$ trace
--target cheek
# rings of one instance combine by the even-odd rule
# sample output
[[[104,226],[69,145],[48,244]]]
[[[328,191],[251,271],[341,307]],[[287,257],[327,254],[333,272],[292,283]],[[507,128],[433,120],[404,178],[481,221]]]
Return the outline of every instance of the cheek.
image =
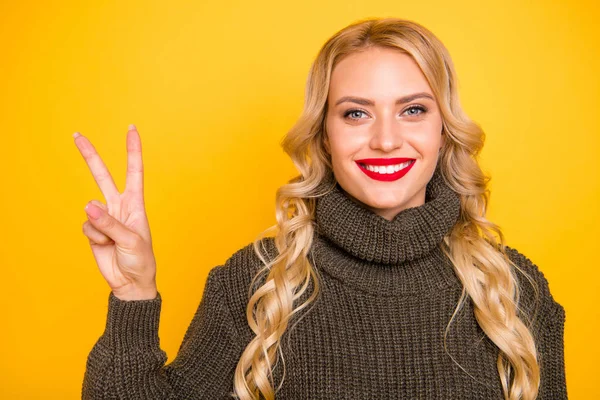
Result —
[[[353,160],[359,152],[365,147],[365,142],[362,136],[355,135],[351,136],[337,135],[330,138],[330,146],[333,164],[344,165]]]
[[[430,135],[422,135],[418,137],[414,137],[410,144],[421,154],[427,156],[433,154],[437,154],[438,150],[441,145],[441,136],[432,134]]]
[[[442,136],[441,134],[442,126],[441,122],[433,121],[430,123],[424,124],[410,136],[410,144],[420,153],[424,155],[437,154],[438,150],[441,146],[442,142]]]
[[[363,148],[368,141],[368,135],[355,127],[349,127],[342,123],[332,122],[327,125],[327,133],[329,145],[332,157],[334,163],[342,163],[350,159]]]

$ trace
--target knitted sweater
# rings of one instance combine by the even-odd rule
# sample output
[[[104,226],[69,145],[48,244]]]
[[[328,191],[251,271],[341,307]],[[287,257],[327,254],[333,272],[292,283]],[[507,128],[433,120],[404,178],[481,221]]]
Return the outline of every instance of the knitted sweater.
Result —
[[[285,375],[276,399],[504,399],[496,365],[498,349],[477,324],[470,298],[457,314],[448,331],[446,352],[444,345],[444,331],[458,303],[462,288],[451,263],[438,246],[459,218],[461,198],[445,184],[437,169],[427,186],[425,204],[401,211],[391,222],[377,215],[350,198],[336,182],[331,192],[317,200],[315,216],[315,233],[309,259],[320,277],[320,294],[314,303],[293,318],[282,340]],[[226,399],[232,397],[234,372],[241,354],[253,336],[246,320],[247,292],[252,278],[262,266],[250,243],[209,272],[202,297],[175,359],[165,366],[167,356],[160,347],[158,331],[162,300],[160,293],[152,300],[123,301],[109,293],[106,328],[88,356],[82,390],[83,399]],[[515,274],[522,287],[520,305],[529,318],[537,311],[533,327],[541,370],[541,383],[538,399],[567,399],[563,347],[565,311],[552,297],[547,280],[535,264],[514,248],[507,247],[508,257],[532,277],[539,287],[540,301],[536,309],[533,287],[520,273]],[[273,238],[267,238],[264,245],[272,258],[277,253]],[[279,360],[274,372],[276,386],[282,381],[283,369]],[[312,285],[299,301],[304,301],[312,290]]]

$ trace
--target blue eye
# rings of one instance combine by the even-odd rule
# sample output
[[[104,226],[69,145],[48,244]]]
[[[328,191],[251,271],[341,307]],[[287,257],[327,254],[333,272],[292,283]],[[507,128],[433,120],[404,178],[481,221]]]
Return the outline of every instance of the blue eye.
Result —
[[[418,105],[416,106],[412,106],[408,108],[405,112],[407,112],[413,110],[421,111],[421,113],[408,113],[409,116],[416,116],[421,114],[427,111],[423,106],[418,106]]]
[[[361,113],[366,114],[363,110],[357,109],[350,109],[352,110],[348,110],[344,115],[345,118],[348,118],[349,115],[352,114],[357,113]],[[359,119],[361,118],[350,118],[350,119],[354,120]]]

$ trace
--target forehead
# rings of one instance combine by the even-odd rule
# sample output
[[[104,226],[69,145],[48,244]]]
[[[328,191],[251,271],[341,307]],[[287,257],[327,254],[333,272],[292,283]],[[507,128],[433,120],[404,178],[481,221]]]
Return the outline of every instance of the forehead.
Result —
[[[333,69],[329,89],[329,96],[330,100],[349,95],[364,96],[380,102],[392,101],[400,96],[420,92],[433,93],[425,77],[416,63],[411,56],[395,49],[375,47],[364,51],[351,54],[343,58]]]

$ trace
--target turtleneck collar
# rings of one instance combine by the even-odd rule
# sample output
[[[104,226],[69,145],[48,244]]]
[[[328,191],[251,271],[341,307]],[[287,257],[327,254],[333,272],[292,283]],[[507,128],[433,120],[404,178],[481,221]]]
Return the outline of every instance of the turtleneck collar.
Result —
[[[439,245],[455,224],[460,214],[460,196],[445,183],[438,165],[426,188],[425,204],[402,210],[390,221],[359,204],[346,193],[332,175],[322,183],[325,188],[333,188],[330,192],[316,199],[315,222],[316,239],[314,245],[319,264],[329,273],[342,280],[359,286],[363,289],[381,294],[393,294],[399,292],[414,292],[438,288],[457,281],[450,261],[442,252]]]

